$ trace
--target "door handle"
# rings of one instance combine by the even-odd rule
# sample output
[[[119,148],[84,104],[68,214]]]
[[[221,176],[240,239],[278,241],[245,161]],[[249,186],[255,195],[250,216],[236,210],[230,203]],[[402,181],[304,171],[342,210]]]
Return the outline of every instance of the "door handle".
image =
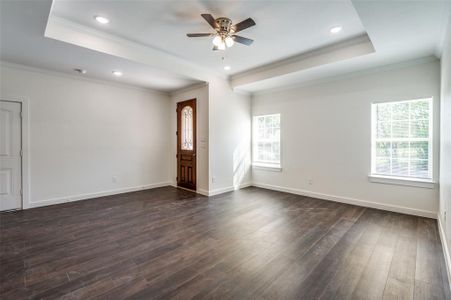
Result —
[[[196,155],[196,153],[192,154],[193,157],[197,156]]]

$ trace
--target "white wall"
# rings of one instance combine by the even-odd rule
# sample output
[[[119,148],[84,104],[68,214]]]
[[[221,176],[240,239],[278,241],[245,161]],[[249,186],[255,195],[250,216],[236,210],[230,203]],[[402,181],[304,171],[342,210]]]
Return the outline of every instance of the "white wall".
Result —
[[[266,94],[254,95],[252,103],[252,115],[281,113],[282,171],[278,172],[254,169],[252,173],[254,184],[325,198],[345,201],[357,204],[366,205],[368,201],[373,206],[431,216],[435,216],[438,210],[438,188],[431,189],[383,184],[369,182],[368,177],[370,170],[371,124],[371,102],[376,101],[392,101],[433,96],[435,113],[434,174],[434,179],[438,180],[439,120],[438,116],[439,106],[439,91],[440,73],[438,61],[422,60],[420,64],[394,66],[338,80]],[[312,179],[312,186],[307,182]]]
[[[209,163],[210,185],[210,194],[215,194],[239,188],[250,184],[251,180],[250,164],[251,128],[251,101],[250,96],[234,92],[227,81],[219,78],[214,78],[209,81]]]
[[[198,153],[197,158],[198,192],[210,195],[235,189],[251,183],[250,162],[250,125],[251,107],[250,96],[233,92],[225,79],[215,78],[205,85],[192,87],[168,95],[152,91],[71,76],[10,64],[1,64],[1,95],[3,99],[20,98],[29,99],[30,123],[30,171],[29,202],[24,203],[25,208],[90,198],[98,196],[176,183],[176,135],[176,102],[197,98]]]
[[[176,132],[176,102],[197,98],[197,130],[198,134],[197,145],[197,192],[207,195],[212,195],[232,190],[251,184],[250,159],[250,128],[251,105],[250,96],[233,92],[228,82],[224,79],[211,77],[208,83],[203,86],[195,86],[173,93],[171,97],[172,101],[171,114],[171,134]],[[171,157],[172,182],[176,185],[176,140],[175,136],[171,141],[172,148]]]
[[[135,88],[81,79],[75,77],[8,65],[1,65],[1,99],[19,97],[29,99],[29,127],[30,181],[30,206],[38,206],[91,197],[99,195],[169,184],[169,155],[170,151],[169,134],[170,122],[168,117],[171,103],[168,95]],[[117,179],[115,183],[113,177]]]
[[[446,235],[445,239],[447,244],[444,245],[444,249],[451,249],[451,222],[449,214],[451,207],[451,19],[450,17],[446,33],[445,42],[441,62],[441,125],[440,138],[441,142],[440,149],[440,212],[439,217]],[[447,257],[448,267],[451,263],[449,257]],[[445,212],[447,212],[447,216],[445,219]]]
[[[171,179],[172,185],[176,186],[177,166],[176,156],[177,146],[177,139],[175,134],[177,123],[177,115],[176,111],[177,103],[185,100],[196,99],[197,125],[197,161],[197,191],[202,194],[208,195],[209,186],[208,171],[208,104],[209,100],[208,95],[208,87],[207,83],[202,85],[198,85],[175,92],[171,95],[171,131],[170,135],[171,151],[170,165],[171,171]]]

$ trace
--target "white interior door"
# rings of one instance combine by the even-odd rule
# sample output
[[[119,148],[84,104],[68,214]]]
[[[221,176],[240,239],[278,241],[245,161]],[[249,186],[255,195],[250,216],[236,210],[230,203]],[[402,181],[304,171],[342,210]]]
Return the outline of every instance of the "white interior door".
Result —
[[[22,208],[22,197],[21,193],[22,187],[21,164],[22,164],[21,155],[21,103],[4,101],[0,100],[0,211],[18,209]]]

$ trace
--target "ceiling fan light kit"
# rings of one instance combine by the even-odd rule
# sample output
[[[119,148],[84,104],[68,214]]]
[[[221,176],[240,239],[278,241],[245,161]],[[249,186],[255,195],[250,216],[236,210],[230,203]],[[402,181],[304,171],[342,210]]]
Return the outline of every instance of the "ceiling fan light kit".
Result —
[[[227,36],[224,41],[225,41],[226,46],[228,47],[232,47],[234,45],[234,41],[232,37],[228,36]]]
[[[215,46],[219,46],[222,42],[223,43],[222,39],[220,35],[216,35],[213,40],[213,43]]]
[[[235,43],[235,42],[243,44],[248,46],[252,44],[254,40],[243,37],[236,35],[235,33],[256,25],[255,21],[253,19],[249,18],[237,24],[233,25],[231,19],[225,17],[221,17],[216,19],[210,14],[202,14],[201,16],[205,19],[216,32],[214,33],[190,33],[186,35],[189,37],[213,37],[212,41],[214,46],[212,50],[224,50],[228,47],[232,47]]]

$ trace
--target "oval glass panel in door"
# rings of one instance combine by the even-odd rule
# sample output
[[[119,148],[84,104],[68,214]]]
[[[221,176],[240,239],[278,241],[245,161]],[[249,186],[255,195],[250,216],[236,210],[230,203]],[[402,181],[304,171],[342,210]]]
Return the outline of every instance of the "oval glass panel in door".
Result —
[[[187,106],[182,109],[181,116],[181,149],[184,150],[193,150],[193,111],[192,107],[188,106]]]

